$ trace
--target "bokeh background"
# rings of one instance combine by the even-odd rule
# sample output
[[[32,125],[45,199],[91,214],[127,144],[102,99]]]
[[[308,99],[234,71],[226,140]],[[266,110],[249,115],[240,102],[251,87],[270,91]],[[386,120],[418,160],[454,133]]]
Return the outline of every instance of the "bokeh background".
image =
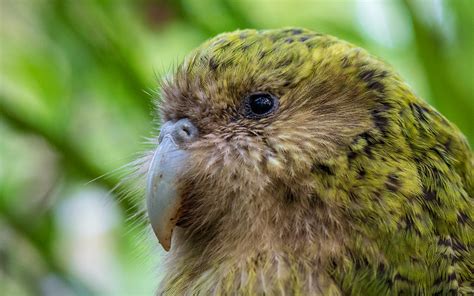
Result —
[[[132,161],[147,148],[146,142],[154,130],[152,99],[156,97],[158,81],[194,47],[215,34],[240,28],[272,28],[286,26],[300,26],[335,35],[359,45],[390,62],[419,94],[460,127],[472,144],[474,139],[474,0],[445,1],[439,0],[397,1],[343,1],[245,0],[237,1],[199,0],[158,1],[148,0],[127,1],[121,0],[0,0],[0,295],[152,295],[160,275],[159,264],[162,251],[140,217],[143,199],[128,181],[116,187],[127,170],[122,167]]]

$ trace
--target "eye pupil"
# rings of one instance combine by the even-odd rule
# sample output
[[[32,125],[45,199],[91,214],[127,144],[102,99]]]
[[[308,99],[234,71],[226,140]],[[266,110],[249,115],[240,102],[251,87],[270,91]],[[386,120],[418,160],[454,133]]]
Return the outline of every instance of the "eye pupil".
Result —
[[[267,113],[273,106],[273,101],[268,96],[264,96],[260,95],[258,96],[254,96],[250,98],[250,105],[253,112],[260,115],[263,114]]]
[[[252,118],[258,118],[263,117],[269,114],[276,109],[277,102],[276,98],[270,94],[266,93],[257,93],[251,95],[247,97],[246,108],[246,116]]]

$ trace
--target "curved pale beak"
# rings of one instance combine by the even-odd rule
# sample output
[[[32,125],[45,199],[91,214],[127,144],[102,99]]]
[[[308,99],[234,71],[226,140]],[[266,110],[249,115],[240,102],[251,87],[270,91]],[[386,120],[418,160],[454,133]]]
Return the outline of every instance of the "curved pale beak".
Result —
[[[146,189],[146,199],[148,216],[153,230],[160,243],[167,252],[170,248],[173,231],[180,217],[180,210],[182,203],[182,197],[179,191],[179,179],[186,168],[187,161],[189,157],[189,151],[185,150],[185,146],[197,138],[198,134],[197,128],[187,119],[182,119],[176,122],[167,122],[162,126],[158,146],[154,153],[153,157],[148,170]]]

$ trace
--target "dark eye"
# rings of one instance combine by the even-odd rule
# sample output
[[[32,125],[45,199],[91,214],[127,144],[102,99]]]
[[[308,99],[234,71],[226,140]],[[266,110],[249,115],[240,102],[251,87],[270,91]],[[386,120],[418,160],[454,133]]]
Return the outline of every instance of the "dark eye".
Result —
[[[268,93],[255,93],[248,96],[245,100],[244,111],[244,115],[248,118],[261,118],[271,114],[275,111],[278,106],[278,100],[272,95]]]

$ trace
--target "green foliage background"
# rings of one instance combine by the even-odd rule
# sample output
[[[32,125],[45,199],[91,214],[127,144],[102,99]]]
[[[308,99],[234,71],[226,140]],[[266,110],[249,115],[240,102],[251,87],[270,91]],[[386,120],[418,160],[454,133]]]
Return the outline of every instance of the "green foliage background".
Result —
[[[145,139],[153,133],[151,98],[156,95],[157,81],[184,58],[186,53],[206,39],[221,32],[244,28],[272,28],[286,26],[300,26],[335,35],[359,45],[390,62],[419,94],[460,127],[472,144],[474,140],[474,77],[474,1],[466,0],[369,1],[207,0],[152,1],[98,0],[0,0],[0,295],[151,295],[160,275],[159,256],[162,252],[135,214],[142,208],[142,197],[120,199],[121,193],[132,190],[127,183],[114,190],[119,181],[122,170],[116,170],[132,160],[146,148]]]

